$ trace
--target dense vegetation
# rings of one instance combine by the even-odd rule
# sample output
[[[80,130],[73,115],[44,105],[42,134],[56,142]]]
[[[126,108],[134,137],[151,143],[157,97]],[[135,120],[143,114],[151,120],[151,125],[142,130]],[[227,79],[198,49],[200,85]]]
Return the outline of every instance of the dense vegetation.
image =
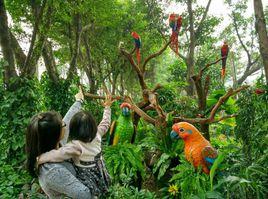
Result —
[[[122,96],[112,107],[112,119],[116,120],[120,114],[119,104],[124,100],[140,107],[143,112],[142,116],[135,114],[136,136],[135,142],[109,147],[105,139],[103,144],[104,158],[112,179],[112,183],[107,198],[264,198],[268,195],[268,78],[267,63],[263,60],[264,50],[259,28],[255,30],[253,10],[251,16],[247,17],[240,14],[247,10],[248,3],[244,0],[236,1],[225,1],[226,6],[231,9],[231,23],[219,33],[221,19],[207,13],[211,0],[206,7],[199,6],[198,1],[184,0],[173,1],[186,7],[181,13],[183,20],[182,28],[179,34],[179,55],[177,56],[169,46],[169,28],[166,22],[168,18],[165,9],[171,1],[144,0],[56,1],[49,0],[19,1],[8,1],[0,0],[0,147],[1,151],[0,164],[0,198],[45,198],[37,180],[31,178],[25,169],[25,130],[30,118],[36,113],[48,110],[55,110],[64,115],[74,100],[74,95],[78,90],[78,85],[82,84],[85,92],[95,96],[86,98],[84,109],[90,110],[99,122],[102,116],[102,101],[96,98],[103,95],[103,83],[116,96]],[[185,159],[182,140],[175,141],[170,138],[169,133],[174,122],[190,120],[210,141],[219,152],[219,157],[213,166],[209,175],[204,174],[200,169],[196,169]],[[224,82],[220,80],[220,63],[209,64],[220,58],[220,46],[223,40],[227,40],[230,46],[230,51],[227,63],[227,75]],[[138,32],[142,38],[141,65],[136,65],[136,57],[132,52],[133,46],[132,31]],[[251,83],[249,87],[241,87],[250,75],[258,71],[261,75]],[[227,93],[231,94],[220,104],[212,118],[212,110]],[[264,7],[263,12],[267,25],[268,9]],[[261,11],[255,9],[255,15]],[[155,52],[159,53],[150,59]],[[205,70],[199,75],[205,65]],[[148,117],[153,119],[148,122]]]

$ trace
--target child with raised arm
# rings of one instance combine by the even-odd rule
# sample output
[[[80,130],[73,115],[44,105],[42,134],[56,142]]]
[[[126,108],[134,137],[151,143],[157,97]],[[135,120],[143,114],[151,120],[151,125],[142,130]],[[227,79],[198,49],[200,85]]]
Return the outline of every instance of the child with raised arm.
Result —
[[[104,103],[105,108],[104,109],[103,118],[99,125],[97,126],[94,118],[89,112],[85,111],[81,111],[75,114],[71,119],[69,128],[70,132],[69,136],[70,140],[67,144],[57,150],[53,150],[43,154],[38,158],[38,164],[42,164],[48,162],[60,162],[65,160],[72,159],[77,173],[77,177],[82,183],[88,187],[91,191],[92,196],[99,196],[105,194],[108,190],[110,182],[110,178],[105,166],[101,152],[101,144],[102,136],[107,132],[111,122],[111,111],[110,107],[113,102],[112,97],[109,95]]]

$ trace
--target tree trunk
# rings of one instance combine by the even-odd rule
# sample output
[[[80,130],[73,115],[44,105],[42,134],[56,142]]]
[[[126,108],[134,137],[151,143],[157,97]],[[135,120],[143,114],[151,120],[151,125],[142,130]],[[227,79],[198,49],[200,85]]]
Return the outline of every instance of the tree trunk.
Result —
[[[4,81],[8,88],[10,85],[10,79],[13,77],[17,77],[17,74],[15,68],[15,63],[14,54],[11,45],[11,41],[8,24],[6,11],[4,3],[4,0],[0,0],[0,43],[4,58],[7,63],[7,64],[4,65]]]
[[[42,54],[44,61],[47,72],[50,79],[56,84],[59,82],[59,75],[57,70],[55,61],[52,50],[51,44],[47,41],[46,41],[44,46],[42,50]]]
[[[268,83],[268,39],[265,21],[263,8],[262,1],[260,0],[254,0],[254,4],[255,18],[255,25],[256,31],[258,35],[260,48],[260,53],[262,58],[265,71],[266,83],[267,85]]]
[[[210,141],[209,126],[209,124],[201,124],[201,131],[206,139],[209,141]]]
[[[77,58],[78,58],[79,53],[79,49],[81,37],[82,26],[81,21],[81,15],[78,13],[76,13],[73,18],[73,22],[75,27],[75,43],[72,56],[70,63],[70,67],[68,72],[67,79],[68,81],[72,79],[76,73]]]
[[[187,79],[188,85],[186,90],[188,95],[191,96],[195,95],[194,94],[194,83],[191,77],[194,75],[194,60],[193,56],[190,56],[187,60],[186,65],[187,63]]]

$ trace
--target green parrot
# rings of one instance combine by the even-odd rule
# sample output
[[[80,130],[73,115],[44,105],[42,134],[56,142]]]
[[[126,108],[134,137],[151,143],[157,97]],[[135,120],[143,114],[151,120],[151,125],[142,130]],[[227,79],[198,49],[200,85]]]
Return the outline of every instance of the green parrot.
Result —
[[[123,142],[131,143],[132,141],[133,136],[134,132],[134,126],[132,120],[130,109],[131,109],[131,105],[125,102],[121,104],[120,109],[121,107],[122,112],[117,120],[112,122],[112,124],[110,128],[110,135],[109,144],[112,145],[116,145],[119,143],[125,143]]]

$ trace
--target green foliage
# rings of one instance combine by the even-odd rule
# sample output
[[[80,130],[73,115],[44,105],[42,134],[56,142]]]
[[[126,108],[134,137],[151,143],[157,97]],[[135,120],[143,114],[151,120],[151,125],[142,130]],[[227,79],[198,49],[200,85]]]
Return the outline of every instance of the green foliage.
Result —
[[[139,172],[143,178],[145,175],[145,169],[143,165],[143,155],[139,146],[132,145],[132,144],[125,143],[123,144],[118,144],[114,146],[108,146],[104,148],[104,158],[109,172],[113,180],[113,182],[122,183],[123,183],[125,178],[130,176],[129,184],[132,180],[136,180],[138,177],[137,172]]]
[[[77,84],[77,80],[73,80],[72,82],[68,82],[68,81],[63,79],[59,79],[59,82],[54,82],[50,79],[49,78],[46,72],[42,75],[40,82],[40,89],[43,94],[44,98],[43,100],[42,100],[44,104],[45,110],[54,110],[60,113],[62,114],[60,115],[65,115],[69,108],[72,104],[74,100],[74,94],[78,91],[77,87],[74,83],[76,82]]]
[[[266,137],[268,130],[268,102],[267,104],[268,98],[268,86],[261,85],[257,88],[261,88],[266,91],[264,94],[258,95],[254,92],[256,88],[245,90],[238,100],[238,105],[240,108],[238,112],[237,121],[237,125],[235,129],[235,134],[237,138],[242,141],[245,154],[249,164],[252,161],[257,160],[264,154],[267,147]]]
[[[223,153],[219,153],[217,158],[214,162],[210,170],[210,179],[211,191],[213,191],[213,180],[216,173],[216,171],[221,163],[222,163],[224,159],[224,155]]]
[[[136,188],[131,186],[127,186],[127,185],[122,186],[119,184],[115,184],[109,188],[108,196],[104,197],[110,199],[126,198],[133,199],[155,199],[157,198],[155,194],[147,190],[141,189],[143,190],[139,190]]]
[[[16,92],[10,91],[5,89],[1,87],[0,114],[0,151],[1,149],[0,166],[1,170],[0,171],[1,175],[0,188],[0,197],[7,198],[13,198],[19,194],[23,186],[31,181],[31,178],[26,173],[24,169],[25,154],[24,150],[25,142],[25,131],[30,118],[38,111],[42,108],[39,104],[39,99],[37,98],[40,94],[37,89],[36,79],[31,80],[22,78],[12,81],[16,81],[17,87]],[[2,80],[0,76],[0,83]]]
[[[169,182],[178,185],[180,192],[180,196],[183,198],[223,198],[221,194],[218,192],[214,190],[215,191],[210,191],[210,181],[209,176],[203,173],[200,167],[196,172],[196,169],[187,161],[186,160],[184,156],[180,156],[180,165],[179,165],[174,169],[174,174],[170,180]]]

